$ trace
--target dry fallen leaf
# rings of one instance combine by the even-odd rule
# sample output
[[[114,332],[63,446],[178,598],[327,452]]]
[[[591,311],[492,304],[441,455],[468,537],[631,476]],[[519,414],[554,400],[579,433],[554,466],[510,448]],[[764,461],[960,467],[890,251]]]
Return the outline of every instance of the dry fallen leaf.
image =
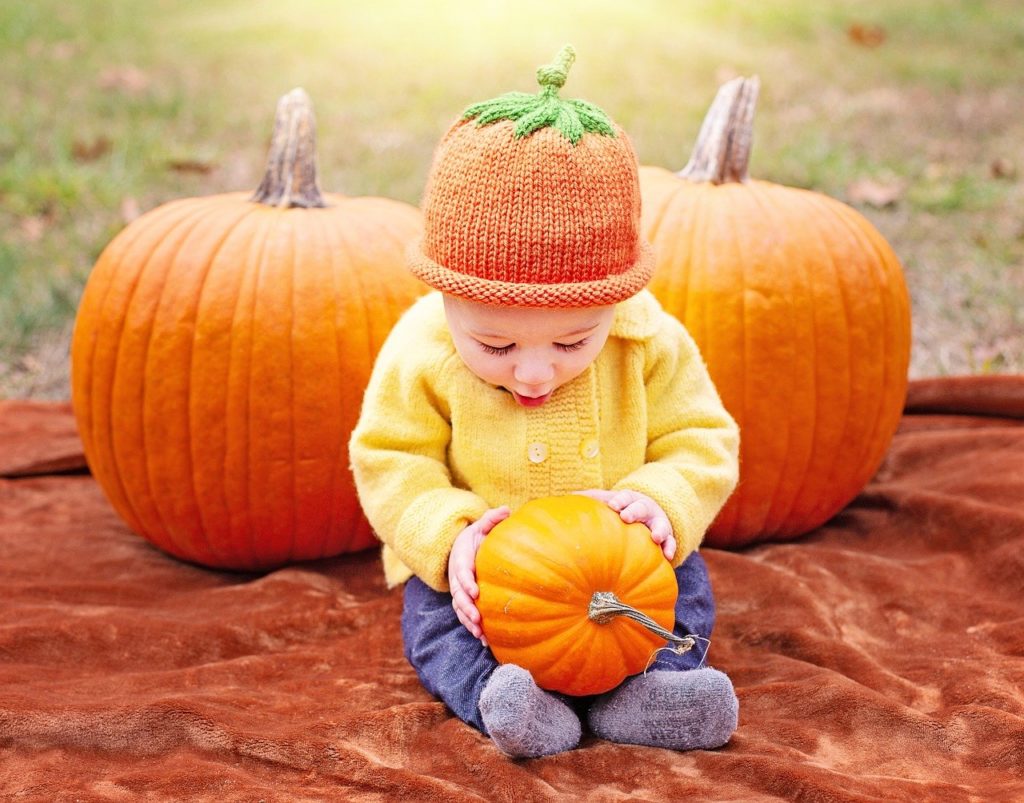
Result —
[[[990,172],[993,178],[1000,179],[1013,179],[1017,176],[1017,171],[1015,163],[1004,157],[998,157],[990,163]]]
[[[209,174],[216,167],[212,163],[191,159],[181,159],[179,160],[169,160],[166,165],[171,171],[182,173],[192,173],[204,175]]]
[[[41,216],[29,216],[21,219],[19,226],[22,234],[27,242],[36,242],[40,240],[46,231],[47,221],[45,217]]]
[[[905,190],[905,182],[896,180],[884,182],[869,178],[862,178],[854,181],[849,184],[846,191],[847,197],[851,202],[866,204],[874,207],[881,208],[893,205],[902,198]]]
[[[76,56],[79,50],[78,46],[74,41],[66,40],[56,42],[52,46],[50,52],[53,58],[58,61],[67,61]]]
[[[122,199],[120,206],[120,212],[122,220],[127,224],[135,220],[140,216],[141,212],[137,199],[131,196],[127,196]]]
[[[43,365],[38,359],[31,355],[25,355],[20,359],[19,364],[20,368],[26,372],[32,374],[38,374],[43,369]]]
[[[99,77],[99,86],[104,89],[123,92],[134,95],[141,94],[150,86],[150,78],[143,70],[131,65],[123,65],[106,68]]]
[[[112,143],[110,139],[105,136],[100,135],[89,141],[75,139],[72,144],[72,155],[75,160],[81,162],[85,162],[94,161],[109,152],[112,147]]]
[[[847,34],[851,41],[859,45],[870,48],[879,47],[886,39],[887,35],[885,29],[877,25],[866,25],[859,23],[852,23],[847,29]]]

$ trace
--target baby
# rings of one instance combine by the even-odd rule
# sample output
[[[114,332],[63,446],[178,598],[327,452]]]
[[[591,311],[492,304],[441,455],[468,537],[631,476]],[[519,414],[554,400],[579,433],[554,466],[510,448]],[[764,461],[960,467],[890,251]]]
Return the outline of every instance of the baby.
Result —
[[[550,755],[578,745],[584,716],[592,732],[609,740],[687,750],[719,747],[728,741],[737,724],[738,701],[727,675],[703,665],[703,650],[660,654],[646,672],[595,698],[573,698],[540,690],[527,670],[512,664],[498,665],[482,634],[474,566],[478,546],[492,528],[530,498],[581,492],[605,502],[627,522],[642,522],[675,570],[679,588],[675,632],[707,641],[715,615],[705,563],[696,551],[705,531],[737,482],[738,429],[720,402],[700,355],[685,329],[644,289],[653,269],[653,255],[639,233],[640,200],[635,153],[625,133],[597,106],[557,96],[573,56],[566,47],[553,65],[539,69],[540,94],[512,93],[471,107],[447,132],[436,151],[424,198],[425,235],[411,252],[411,270],[436,290],[416,303],[396,325],[379,354],[349,450],[363,509],[383,543],[384,571],[390,587],[405,582],[402,627],[405,653],[426,688],[463,720],[489,735],[502,751],[517,758]]]

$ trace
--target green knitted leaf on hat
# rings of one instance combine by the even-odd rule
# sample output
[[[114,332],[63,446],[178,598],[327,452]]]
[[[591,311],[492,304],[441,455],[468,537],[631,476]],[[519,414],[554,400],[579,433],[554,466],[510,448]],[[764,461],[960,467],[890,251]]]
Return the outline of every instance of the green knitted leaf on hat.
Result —
[[[517,138],[525,137],[542,128],[552,127],[558,130],[575,145],[585,133],[616,136],[611,118],[598,106],[579,99],[563,99],[558,96],[558,90],[564,84],[569,69],[575,58],[575,51],[567,44],[559,53],[554,62],[538,69],[537,78],[542,90],[536,94],[513,92],[469,106],[462,119],[476,119],[478,127],[502,120],[510,120],[516,123],[514,134]]]

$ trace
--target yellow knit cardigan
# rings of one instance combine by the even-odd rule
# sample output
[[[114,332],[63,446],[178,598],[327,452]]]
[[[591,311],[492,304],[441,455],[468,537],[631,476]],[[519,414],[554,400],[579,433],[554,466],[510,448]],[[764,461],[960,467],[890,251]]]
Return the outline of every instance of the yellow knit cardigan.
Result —
[[[447,328],[440,293],[430,293],[415,304],[396,325],[379,354],[350,443],[352,467],[362,506],[383,545],[383,564],[389,587],[416,575],[434,589],[447,591],[447,560],[456,535],[490,508],[508,504],[513,510],[530,499],[588,489],[632,489],[652,497],[668,514],[679,546],[672,563],[677,566],[699,545],[704,533],[738,481],[738,428],[723,406],[694,343],[679,321],[664,312],[651,294],[645,291],[617,306],[610,337],[594,363],[580,376],[556,390],[547,403],[537,408],[521,408],[507,391],[490,385],[470,372],[458,356]]]

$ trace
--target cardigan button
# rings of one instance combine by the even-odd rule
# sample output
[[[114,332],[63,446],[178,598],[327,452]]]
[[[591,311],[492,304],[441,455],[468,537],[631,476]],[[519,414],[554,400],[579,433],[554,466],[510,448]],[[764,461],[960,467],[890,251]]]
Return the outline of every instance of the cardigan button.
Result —
[[[581,444],[580,452],[583,457],[590,459],[596,458],[599,452],[599,445],[597,439],[588,439]]]
[[[548,457],[548,448],[546,444],[540,442],[536,442],[529,445],[528,450],[528,457],[531,462],[537,464],[542,462]]]

